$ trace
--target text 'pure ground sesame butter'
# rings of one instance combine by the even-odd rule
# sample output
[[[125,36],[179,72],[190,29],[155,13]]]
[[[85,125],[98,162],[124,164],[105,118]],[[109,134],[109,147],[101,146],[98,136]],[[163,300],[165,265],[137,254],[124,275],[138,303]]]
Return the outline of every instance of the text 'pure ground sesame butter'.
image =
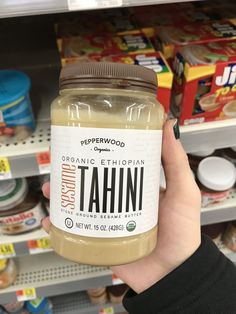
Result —
[[[156,91],[157,87],[156,76],[152,70],[139,66],[114,63],[79,63],[65,68],[61,71],[60,82],[60,96],[53,101],[51,111],[52,129],[51,152],[52,161],[51,178],[51,220],[52,224],[50,234],[52,245],[57,253],[71,260],[83,263],[98,265],[117,265],[131,262],[150,254],[156,244],[157,234],[157,220],[160,162],[164,110],[156,99]]]

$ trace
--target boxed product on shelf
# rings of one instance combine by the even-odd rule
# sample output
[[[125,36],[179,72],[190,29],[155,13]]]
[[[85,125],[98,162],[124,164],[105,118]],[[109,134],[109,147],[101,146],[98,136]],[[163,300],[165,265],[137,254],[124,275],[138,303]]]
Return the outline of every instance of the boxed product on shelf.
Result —
[[[124,11],[116,10],[111,10],[110,14],[108,14],[108,11],[96,11],[81,12],[77,15],[71,18],[67,17],[67,19],[60,21],[55,25],[57,36],[58,38],[73,37],[83,35],[87,35],[91,34],[95,35],[116,34],[121,35],[129,33],[137,32],[137,25],[134,19],[128,12],[128,10]],[[92,19],[93,23],[90,23]],[[96,28],[93,26],[96,25]]]
[[[90,35],[67,38],[58,39],[58,47],[61,54],[62,64],[72,63],[78,61],[83,61],[96,60],[97,56],[99,58],[102,56],[106,61],[110,61],[110,56],[115,55],[121,54],[142,53],[154,52],[155,51],[150,41],[144,34],[139,31],[135,33],[123,35]]]
[[[157,93],[157,98],[164,107],[167,114],[169,109],[171,93],[173,77],[173,74],[168,64],[160,52],[154,52],[152,53],[147,53],[126,55],[120,55],[111,57],[111,62],[118,62],[123,63],[140,65],[149,68],[153,70],[157,73],[158,88]]]
[[[173,96],[172,111],[179,119],[181,125],[185,125],[230,118],[236,118],[236,39],[231,41],[219,42],[215,43],[211,42],[203,45],[190,45],[180,48],[176,55],[174,63],[174,77]]]
[[[187,22],[179,23],[174,23],[171,25],[164,26],[160,26],[156,28],[156,35],[153,40],[157,48],[162,51],[166,59],[170,60],[171,66],[177,50],[182,46],[193,44],[209,43],[228,40],[236,37],[236,20],[232,19],[233,20],[223,20],[209,21],[201,22],[201,26],[199,23],[191,23]]]

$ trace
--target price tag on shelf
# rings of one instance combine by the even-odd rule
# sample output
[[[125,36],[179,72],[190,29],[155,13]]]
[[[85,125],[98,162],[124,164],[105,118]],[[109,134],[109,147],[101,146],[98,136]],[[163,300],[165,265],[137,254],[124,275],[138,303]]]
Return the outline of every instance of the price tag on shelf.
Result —
[[[117,7],[121,7],[123,3],[123,0],[67,0],[68,2],[68,9],[71,10],[80,10],[95,9],[108,8]]]
[[[39,173],[42,174],[46,174],[50,173],[50,153],[48,152],[43,152],[41,153],[37,153],[36,156],[37,161],[39,168]]]
[[[0,180],[3,180],[12,178],[11,169],[10,170],[10,165],[9,161],[7,157],[0,157]]]
[[[40,239],[34,240],[30,240],[27,242],[30,255],[31,254],[36,254],[51,251],[51,246],[50,241],[48,237],[45,237]]]
[[[10,243],[6,244],[0,244],[0,259],[6,258],[10,258],[16,256],[15,249],[14,250],[14,245]]]
[[[114,314],[115,313],[113,307],[106,307],[108,308],[104,308],[100,310],[98,314]]]
[[[19,302],[26,301],[36,299],[36,292],[35,288],[28,288],[24,289],[16,291],[16,295],[18,303]]]
[[[117,285],[125,283],[121,280],[121,279],[114,274],[112,274],[112,281],[113,285]]]

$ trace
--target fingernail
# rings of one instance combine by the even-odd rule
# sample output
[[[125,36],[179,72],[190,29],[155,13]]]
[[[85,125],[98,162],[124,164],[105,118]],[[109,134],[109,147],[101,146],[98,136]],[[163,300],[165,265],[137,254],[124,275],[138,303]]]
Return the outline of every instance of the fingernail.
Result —
[[[173,126],[173,129],[176,140],[180,139],[180,131],[178,118],[177,120],[176,118]]]

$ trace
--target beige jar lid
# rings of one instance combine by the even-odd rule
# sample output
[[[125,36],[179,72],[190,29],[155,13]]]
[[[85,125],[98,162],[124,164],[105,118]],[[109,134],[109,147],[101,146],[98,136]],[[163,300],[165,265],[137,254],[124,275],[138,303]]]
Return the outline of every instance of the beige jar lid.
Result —
[[[229,161],[223,158],[219,157],[209,157],[202,160],[199,164],[197,172],[197,176],[199,181],[207,188],[216,191],[222,191],[230,189],[234,184],[236,180],[236,170],[233,164]]]

